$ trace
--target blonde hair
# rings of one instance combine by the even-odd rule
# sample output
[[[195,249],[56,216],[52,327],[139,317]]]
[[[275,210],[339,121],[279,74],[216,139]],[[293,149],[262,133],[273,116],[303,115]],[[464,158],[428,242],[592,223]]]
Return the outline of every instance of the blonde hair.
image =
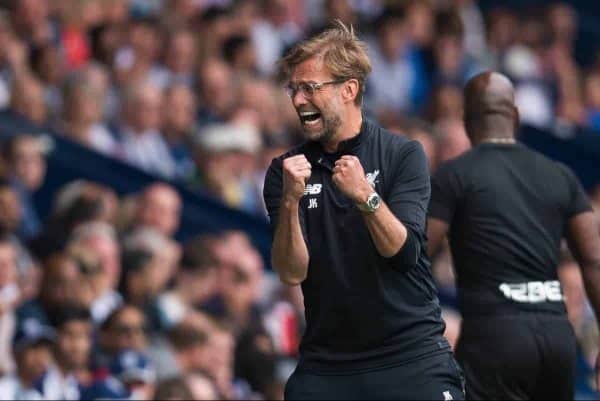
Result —
[[[297,66],[307,60],[318,56],[336,80],[343,79],[357,79],[359,83],[359,91],[355,99],[357,105],[361,104],[364,91],[366,78],[372,69],[366,43],[357,37],[352,26],[347,26],[339,20],[335,20],[333,27],[294,46],[289,53],[278,62],[278,74],[282,80],[287,81]]]

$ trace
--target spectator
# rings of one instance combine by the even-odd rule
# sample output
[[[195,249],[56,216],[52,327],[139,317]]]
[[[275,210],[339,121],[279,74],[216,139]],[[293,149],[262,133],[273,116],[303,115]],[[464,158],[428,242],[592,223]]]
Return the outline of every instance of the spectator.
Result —
[[[167,330],[181,323],[190,323],[190,314],[193,308],[202,306],[217,293],[217,274],[218,262],[208,247],[206,238],[198,237],[185,245],[179,270],[175,278],[174,288],[160,296],[156,303],[159,324],[160,328]]]
[[[164,291],[167,285],[176,273],[180,255],[180,248],[178,244],[153,228],[146,227],[137,229],[128,234],[123,240],[123,249],[124,259],[130,263],[124,279],[126,288],[125,295],[129,301],[144,309],[149,307],[153,304],[160,292]]]
[[[196,398],[192,393],[187,383],[183,378],[179,377],[175,377],[173,378],[167,379],[158,383],[155,395],[155,400],[174,400],[172,401],[181,400],[191,400]]]
[[[179,325],[170,330],[168,335],[169,341],[173,349],[173,353],[177,364],[177,368],[180,374],[186,375],[193,372],[202,372],[209,369],[209,356],[211,345],[209,341],[210,338],[208,333],[183,325]]]
[[[42,273],[39,296],[35,299],[29,300],[22,305],[17,310],[17,316],[19,324],[30,319],[36,320],[43,324],[50,324],[52,316],[56,315],[59,311],[69,306],[75,305],[79,307],[83,307],[91,302],[88,298],[91,291],[88,283],[82,280],[81,272],[78,263],[72,256],[63,253],[61,254],[54,254],[45,261]]]
[[[71,139],[85,146],[107,155],[115,155],[117,151],[117,142],[108,128],[102,123],[104,100],[104,92],[99,88],[86,81],[83,75],[73,78],[66,83],[64,90],[64,105],[62,119],[57,126],[61,132]]]
[[[109,224],[97,222],[83,224],[76,228],[71,235],[66,248],[76,255],[83,253],[91,254],[98,264],[99,268],[94,276],[93,287],[94,296],[90,309],[91,315],[95,324],[101,324],[109,314],[122,304],[123,300],[122,296],[116,291],[121,274],[120,253],[120,247],[114,230]]]
[[[198,88],[201,96],[198,114],[198,121],[200,125],[205,125],[217,122],[223,122],[227,120],[234,106],[236,98],[236,89],[232,69],[225,63],[217,59],[208,59],[199,65],[198,72]]]
[[[253,42],[248,36],[242,35],[233,35],[225,41],[223,48],[223,58],[232,68],[236,74],[253,76],[258,74],[257,58]]]
[[[9,116],[15,119],[25,119],[24,124],[28,124],[36,126],[44,125],[48,116],[48,110],[44,93],[44,87],[37,79],[30,75],[25,75],[15,80],[12,84],[10,99],[10,105]],[[11,136],[17,133],[14,131],[7,134]]]
[[[406,19],[403,11],[390,11],[383,13],[376,23],[375,40],[370,43],[370,56],[372,63],[373,71],[367,83],[367,105],[376,116],[381,116],[389,113],[394,114],[418,111],[426,98],[428,85],[423,62],[420,54],[408,40]]]
[[[175,163],[176,169],[175,176],[182,181],[190,178],[194,173],[194,164],[192,155],[190,149],[191,140],[196,128],[195,123],[196,103],[196,99],[194,94],[188,86],[180,84],[176,84],[168,88],[165,93],[165,101],[162,132],[169,148],[170,154]]]
[[[127,162],[148,172],[167,178],[172,178],[175,174],[175,163],[171,156],[167,145],[160,131],[161,110],[163,99],[162,91],[150,83],[138,82],[130,85],[126,90],[124,95],[122,120],[118,134],[120,138],[120,151]]]
[[[217,391],[213,382],[205,375],[201,373],[191,373],[186,376],[185,381],[191,393],[191,399],[200,400],[218,400],[219,398]]]
[[[194,73],[194,67],[198,57],[197,50],[196,39],[192,31],[184,28],[180,28],[172,31],[167,39],[166,44],[164,57],[165,75],[164,86],[183,85],[191,87],[193,83]]]
[[[36,76],[43,84],[45,88],[45,102],[48,108],[49,121],[53,121],[57,118],[62,106],[62,97],[60,87],[67,74],[67,70],[64,59],[59,48],[55,45],[51,44],[47,44],[42,46],[32,48],[29,55],[31,67]]]
[[[54,350],[54,355],[56,362],[56,366],[51,368],[43,378],[41,385],[43,389],[43,394],[46,399],[79,400],[82,388],[92,384],[92,377],[89,368],[89,361],[92,344],[92,323],[90,314],[86,309],[68,307],[62,309],[52,316],[53,325],[57,332],[57,338]]]
[[[21,295],[17,280],[17,267],[16,263],[17,255],[11,241],[5,237],[0,240],[0,356],[0,373],[7,374],[13,373],[14,369],[14,363],[11,351],[11,347],[16,325],[15,310],[19,303]]]
[[[12,347],[17,366],[15,374],[4,374],[0,381],[0,400],[44,400],[43,395],[34,387],[47,371],[53,364],[52,348],[56,340],[56,335],[53,329],[47,326],[40,325],[36,320],[23,323],[15,335]]]
[[[138,351],[127,350],[119,354],[113,361],[110,366],[110,370],[112,375],[124,384],[132,399],[143,401],[149,401],[154,399],[156,375],[154,367],[149,359],[142,353]]]
[[[133,227],[150,227],[169,237],[173,236],[179,227],[181,215],[182,200],[174,188],[166,184],[156,183],[145,188],[140,196]]]
[[[21,38],[34,45],[43,45],[55,41],[57,37],[57,32],[56,28],[49,19],[50,13],[49,3],[45,1],[40,2],[35,0],[15,0],[12,15],[12,20],[16,31]]]

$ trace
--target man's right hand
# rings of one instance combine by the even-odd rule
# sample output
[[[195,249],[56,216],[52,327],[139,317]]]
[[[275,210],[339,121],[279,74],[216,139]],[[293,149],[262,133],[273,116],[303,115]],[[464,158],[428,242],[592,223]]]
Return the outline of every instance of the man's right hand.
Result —
[[[301,154],[284,159],[283,164],[283,198],[291,201],[298,202],[304,194],[305,186],[311,174],[311,165],[304,155]]]

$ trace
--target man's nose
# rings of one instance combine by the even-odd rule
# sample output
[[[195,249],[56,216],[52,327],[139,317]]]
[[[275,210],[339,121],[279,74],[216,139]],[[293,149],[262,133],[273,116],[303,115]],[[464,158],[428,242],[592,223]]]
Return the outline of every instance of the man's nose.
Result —
[[[308,104],[308,101],[305,96],[300,90],[296,90],[293,95],[292,97],[292,101],[295,108],[299,108],[301,106]]]

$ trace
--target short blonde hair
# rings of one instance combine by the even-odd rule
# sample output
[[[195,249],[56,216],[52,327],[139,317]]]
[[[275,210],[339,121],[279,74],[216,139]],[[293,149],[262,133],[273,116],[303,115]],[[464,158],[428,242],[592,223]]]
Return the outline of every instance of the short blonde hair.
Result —
[[[359,83],[359,91],[355,101],[357,105],[361,104],[364,91],[366,78],[372,69],[366,43],[357,37],[352,26],[346,26],[343,22],[336,20],[333,27],[294,46],[289,53],[278,62],[278,73],[280,78],[285,81],[289,80],[295,68],[305,61],[315,57],[319,57],[335,79],[357,79]]]

